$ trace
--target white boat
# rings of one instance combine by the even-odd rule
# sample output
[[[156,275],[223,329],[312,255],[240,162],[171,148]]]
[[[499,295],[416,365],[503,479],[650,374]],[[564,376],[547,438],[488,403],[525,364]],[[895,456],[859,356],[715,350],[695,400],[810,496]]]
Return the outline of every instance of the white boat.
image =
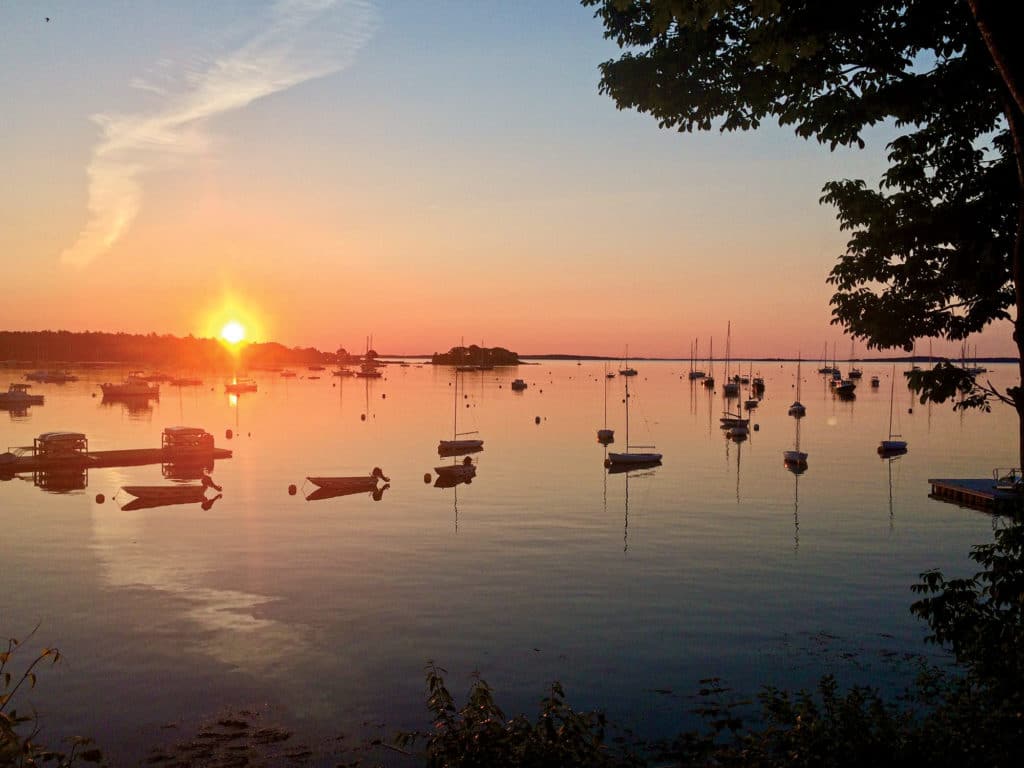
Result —
[[[514,391],[524,391],[527,387],[527,383],[522,379],[518,378],[511,381],[511,389]]]
[[[133,371],[120,383],[104,383],[100,385],[104,397],[159,398],[159,385],[146,381],[141,371]]]
[[[793,404],[789,407],[788,414],[799,419],[806,415],[806,407],[800,402],[801,392],[801,361],[799,353],[798,355],[798,365],[796,377],[796,399]]]
[[[609,452],[606,462],[606,466],[618,466],[642,464],[653,464],[661,461],[662,454],[654,452],[642,452],[632,451],[631,448],[651,449],[656,446],[631,446],[629,442],[629,405],[630,399],[628,378],[627,377],[625,396],[625,422],[626,448],[625,452]]]
[[[457,419],[459,408],[459,373],[456,371],[453,391],[454,398],[453,409],[453,438],[449,440],[440,440],[437,448],[439,455],[446,456],[459,455],[463,453],[475,452],[483,449],[483,440],[474,438],[468,439],[459,437],[463,435],[476,434],[476,431],[458,432],[457,425]]]
[[[10,383],[7,393],[0,392],[0,407],[12,407],[17,408],[30,405],[40,405],[44,403],[44,396],[31,394],[28,391],[32,385],[19,383]]]
[[[895,364],[892,371],[892,376],[890,398],[889,433],[888,439],[881,441],[877,449],[879,454],[884,457],[898,455],[907,452],[907,442],[903,440],[895,440],[901,435],[895,435],[892,430],[893,426],[894,394],[895,372]]]

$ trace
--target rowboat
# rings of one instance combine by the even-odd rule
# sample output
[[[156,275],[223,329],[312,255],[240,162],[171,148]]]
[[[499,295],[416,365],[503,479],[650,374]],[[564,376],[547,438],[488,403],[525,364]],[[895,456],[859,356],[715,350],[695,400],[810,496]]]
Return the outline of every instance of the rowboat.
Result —
[[[157,501],[167,503],[181,503],[196,502],[204,500],[205,485],[201,484],[186,484],[188,485],[138,486],[123,486],[122,490],[135,497],[149,501]]]
[[[375,467],[367,476],[307,476],[307,480],[321,489],[333,491],[347,491],[352,493],[377,490],[378,481],[389,482],[389,478],[385,476],[379,467]]]

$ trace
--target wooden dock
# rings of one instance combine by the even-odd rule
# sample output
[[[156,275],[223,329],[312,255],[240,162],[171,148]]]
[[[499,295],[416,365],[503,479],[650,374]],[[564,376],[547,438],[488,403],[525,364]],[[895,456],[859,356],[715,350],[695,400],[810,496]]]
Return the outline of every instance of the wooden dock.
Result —
[[[993,479],[928,479],[931,486],[930,498],[953,503],[969,508],[998,513],[1018,513],[1024,509],[1024,494],[1010,490],[999,489]]]
[[[30,455],[17,457],[0,465],[0,474],[16,474],[78,468],[84,469],[95,468],[135,466],[193,461],[224,459],[233,457],[232,451],[220,448],[200,450],[186,450],[162,448],[146,448],[87,452],[78,454],[57,456],[42,456]]]

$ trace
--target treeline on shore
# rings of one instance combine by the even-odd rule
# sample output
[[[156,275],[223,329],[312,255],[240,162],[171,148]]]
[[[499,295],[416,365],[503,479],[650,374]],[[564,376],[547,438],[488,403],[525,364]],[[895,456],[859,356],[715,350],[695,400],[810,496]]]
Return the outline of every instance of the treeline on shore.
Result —
[[[174,367],[199,370],[226,369],[241,365],[250,368],[334,362],[336,355],[311,348],[292,348],[273,342],[247,344],[236,350],[215,339],[167,335],[96,332],[59,331],[0,331],[0,360],[48,367],[63,363],[99,363],[134,364],[149,368]]]
[[[501,366],[520,365],[520,360],[518,354],[502,347],[494,347],[490,348],[471,345],[453,347],[446,353],[434,353],[431,362],[436,365],[446,365]]]

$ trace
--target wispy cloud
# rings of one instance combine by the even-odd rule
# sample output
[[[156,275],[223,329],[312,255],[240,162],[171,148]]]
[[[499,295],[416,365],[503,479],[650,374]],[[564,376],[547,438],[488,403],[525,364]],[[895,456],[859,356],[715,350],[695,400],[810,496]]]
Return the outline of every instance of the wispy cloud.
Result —
[[[93,117],[101,129],[101,138],[94,149],[87,169],[89,220],[74,244],[61,253],[62,262],[83,267],[114,245],[132,223],[142,204],[144,174],[187,156],[205,152],[209,145],[204,130],[206,122],[217,115],[243,108],[258,99],[346,68],[372,34],[375,14],[368,0],[278,0],[265,14],[253,33],[230,51],[180,73],[178,85],[156,85],[137,78],[132,84],[154,95],[155,106],[135,114],[100,114]]]

